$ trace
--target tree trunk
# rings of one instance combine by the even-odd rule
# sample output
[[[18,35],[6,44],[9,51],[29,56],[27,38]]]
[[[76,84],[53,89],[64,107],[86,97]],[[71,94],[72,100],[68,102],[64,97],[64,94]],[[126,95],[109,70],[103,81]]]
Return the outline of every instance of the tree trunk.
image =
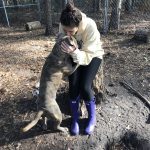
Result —
[[[132,11],[133,7],[133,0],[126,0],[125,3],[125,8],[126,12],[130,13]]]
[[[60,2],[60,9],[62,10],[63,9],[65,5],[64,6],[64,1],[62,0]]]
[[[13,0],[13,3],[15,6],[18,5],[18,1],[17,0]]]
[[[48,36],[53,34],[54,32],[53,33],[52,20],[52,0],[45,0],[45,4],[44,8],[45,6],[45,11],[44,11],[46,23],[45,22],[46,26],[45,35]]]
[[[113,0],[112,5],[112,10],[110,20],[109,29],[119,29],[120,27],[120,17],[122,2],[124,0]]]
[[[15,10],[18,11],[18,1],[17,0],[13,0],[13,3],[15,7]]]
[[[93,3],[93,12],[95,13],[99,11],[99,0],[94,0]]]
[[[105,100],[105,90],[104,81],[103,66],[103,60],[102,63],[101,68],[99,68],[99,70],[96,75],[95,79],[93,81],[93,89],[96,99],[96,103],[99,104],[103,101]]]
[[[2,8],[0,10],[0,19],[2,22],[3,23],[7,21],[3,19],[6,17],[5,16],[4,9]],[[1,0],[0,2],[0,7],[4,7],[3,6],[3,4]]]
[[[139,4],[137,5],[139,10],[141,11],[150,12],[150,0],[143,0],[137,3]]]
[[[104,13],[103,17],[104,15],[103,28],[103,34],[106,34],[108,31],[108,14],[109,4],[108,0],[104,0],[103,2],[105,3],[102,4],[103,8],[103,15]]]

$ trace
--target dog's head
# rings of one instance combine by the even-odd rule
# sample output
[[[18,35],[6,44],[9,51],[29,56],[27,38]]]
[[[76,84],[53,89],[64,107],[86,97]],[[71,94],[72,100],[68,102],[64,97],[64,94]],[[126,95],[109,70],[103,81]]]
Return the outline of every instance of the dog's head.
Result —
[[[57,42],[60,46],[61,42],[65,41],[68,45],[72,46],[76,46],[77,48],[77,43],[76,39],[72,36],[68,36],[63,34],[64,33],[60,33],[60,35],[59,33],[56,39],[56,44]]]
[[[71,36],[72,37],[68,36],[64,36],[63,34],[60,34],[59,37],[58,36],[55,44],[50,55],[51,56],[55,56],[53,60],[53,64],[54,62],[57,66],[57,67],[61,69],[64,74],[71,74],[77,69],[79,65],[73,62],[73,60],[70,54],[69,53],[65,53],[65,52],[61,50],[61,44],[64,40],[68,45],[72,46],[77,44],[77,42],[75,38]]]

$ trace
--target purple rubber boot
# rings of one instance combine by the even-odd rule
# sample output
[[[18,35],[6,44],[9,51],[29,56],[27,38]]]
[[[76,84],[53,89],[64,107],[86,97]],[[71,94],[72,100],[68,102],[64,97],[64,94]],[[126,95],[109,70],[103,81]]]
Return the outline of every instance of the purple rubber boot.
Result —
[[[92,134],[92,133],[94,130],[96,123],[96,110],[95,99],[91,100],[93,101],[86,102],[88,101],[85,102],[88,113],[88,122],[87,126],[85,130],[85,134],[89,135]]]
[[[70,101],[70,106],[72,115],[72,119],[71,130],[72,135],[78,135],[79,133],[79,126],[78,122],[79,114],[78,110],[79,106],[79,102],[80,98],[78,96],[77,100],[72,101],[74,100]]]

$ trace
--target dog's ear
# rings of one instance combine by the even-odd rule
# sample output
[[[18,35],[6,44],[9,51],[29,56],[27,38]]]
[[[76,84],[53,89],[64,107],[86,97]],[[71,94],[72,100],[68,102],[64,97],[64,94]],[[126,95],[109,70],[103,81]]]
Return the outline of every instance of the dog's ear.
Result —
[[[74,46],[73,43],[73,41],[71,37],[67,36],[65,36],[62,41],[65,41],[68,45],[73,46]]]
[[[68,45],[73,46],[79,47],[78,46],[76,39],[72,36],[69,36],[65,35],[62,33],[61,33],[57,35],[56,39],[56,43],[59,42],[57,43],[61,44],[61,42],[65,41]]]
[[[60,34],[56,35],[56,42],[61,42],[63,38],[65,35],[62,33],[58,33]]]
[[[70,40],[71,45],[75,45],[73,46],[78,47],[77,40],[72,36],[71,35]]]

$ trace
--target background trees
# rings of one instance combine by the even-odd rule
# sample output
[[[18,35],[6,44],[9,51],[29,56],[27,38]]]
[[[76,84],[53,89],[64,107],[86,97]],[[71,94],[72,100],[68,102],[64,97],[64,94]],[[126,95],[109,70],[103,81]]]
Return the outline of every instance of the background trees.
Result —
[[[40,0],[0,0],[0,23],[7,24],[9,20],[11,27],[14,23],[23,25],[26,22],[39,20],[41,23],[45,25],[45,34],[48,35],[53,34],[53,27],[54,25],[58,25],[59,21],[60,14],[61,12],[68,0],[45,0],[46,1]],[[125,14],[130,14],[132,18],[133,13],[137,12],[137,16],[138,15],[142,12],[143,13],[148,13],[150,10],[150,0],[81,0],[69,0],[70,1],[69,2],[73,2],[77,8],[78,7],[80,9],[90,17],[94,19],[96,22],[100,31],[102,31],[106,33],[110,30],[120,29],[121,23],[121,16]],[[4,10],[3,1],[6,9],[6,13]],[[131,20],[133,19],[129,20],[127,21],[133,21]]]

